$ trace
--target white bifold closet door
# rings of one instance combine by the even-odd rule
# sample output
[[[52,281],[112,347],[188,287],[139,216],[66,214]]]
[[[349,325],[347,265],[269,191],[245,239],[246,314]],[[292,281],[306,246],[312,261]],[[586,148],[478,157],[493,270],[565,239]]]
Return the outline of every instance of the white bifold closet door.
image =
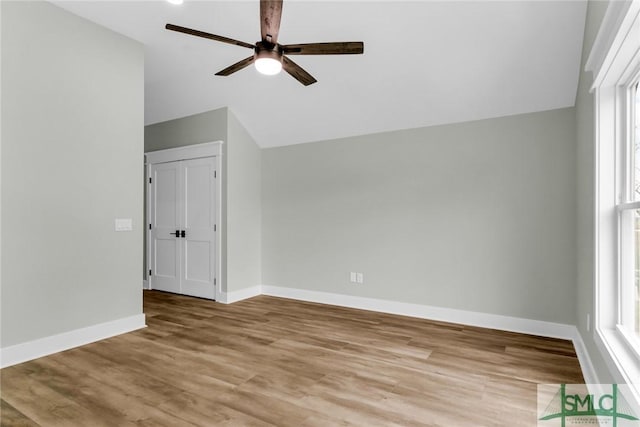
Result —
[[[214,157],[203,158],[163,163],[151,165],[151,192],[150,205],[151,230],[150,285],[154,289],[212,299],[215,298],[216,248],[215,244],[216,222],[216,163]]]

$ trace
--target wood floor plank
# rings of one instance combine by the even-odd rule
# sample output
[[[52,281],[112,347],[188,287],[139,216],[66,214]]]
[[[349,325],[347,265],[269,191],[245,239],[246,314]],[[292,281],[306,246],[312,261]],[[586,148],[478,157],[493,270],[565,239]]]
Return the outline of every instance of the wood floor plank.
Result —
[[[515,427],[536,425],[537,383],[583,383],[583,379],[573,345],[568,341],[263,296],[228,305],[201,299],[147,290],[143,299],[148,328],[4,369],[0,372],[1,426],[279,426],[312,427],[342,426]]]
[[[21,412],[16,409],[11,405],[3,399],[0,399],[0,427],[6,427],[10,426],[19,427],[41,427]]]

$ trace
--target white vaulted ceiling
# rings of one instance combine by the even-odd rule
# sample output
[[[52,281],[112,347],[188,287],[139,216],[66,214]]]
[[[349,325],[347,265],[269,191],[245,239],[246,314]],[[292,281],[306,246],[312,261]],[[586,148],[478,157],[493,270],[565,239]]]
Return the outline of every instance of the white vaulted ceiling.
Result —
[[[145,122],[150,124],[227,106],[231,108],[261,147],[293,144],[384,131],[467,121],[573,106],[578,82],[586,8],[585,1],[411,1],[315,1],[285,0],[279,39],[281,44],[338,41],[365,41],[365,55],[333,56],[297,56],[292,58],[317,79],[318,83],[305,87],[285,73],[272,77],[259,75],[252,66],[227,77],[217,77],[214,73],[252,54],[248,49],[164,30],[164,24],[171,23],[254,43],[260,38],[258,1],[187,1],[178,7],[163,1],[54,1],[56,5],[145,44]]]

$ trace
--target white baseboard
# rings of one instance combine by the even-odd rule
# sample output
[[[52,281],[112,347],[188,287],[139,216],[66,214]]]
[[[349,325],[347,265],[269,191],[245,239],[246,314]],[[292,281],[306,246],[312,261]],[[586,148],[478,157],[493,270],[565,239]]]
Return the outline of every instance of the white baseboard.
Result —
[[[534,320],[507,316],[432,306],[362,297],[264,285],[262,285],[262,294],[306,301],[374,311],[466,325],[564,339],[573,339],[575,326],[571,325]]]
[[[580,364],[584,379],[586,384],[600,384],[599,378],[595,370],[584,342],[578,329],[574,325],[574,335],[572,339],[577,356]]]
[[[80,346],[146,327],[144,314],[140,314],[83,328],[47,337],[7,347],[0,349],[0,368],[3,368]]]
[[[273,296],[360,309],[446,322],[534,335],[571,340],[574,346],[586,384],[598,384],[599,380],[581,336],[576,326],[572,325],[506,316],[431,306],[385,300],[291,288],[262,285],[262,294]]]
[[[235,291],[229,292],[225,292],[219,291],[216,296],[216,301],[225,304],[229,304],[260,295],[261,295],[262,291],[262,286],[259,285],[251,287],[242,289]]]
[[[218,291],[217,302],[229,304],[260,295],[265,295],[380,312],[466,325],[571,340],[574,345],[586,384],[599,384],[598,377],[578,329],[572,325],[462,310],[339,294],[265,285],[259,285],[227,293]],[[145,327],[145,315],[141,314],[24,343],[0,349],[0,367],[6,367],[51,354]]]
[[[143,290],[147,290],[151,288],[149,288],[149,284],[148,280],[144,279],[143,280]]]

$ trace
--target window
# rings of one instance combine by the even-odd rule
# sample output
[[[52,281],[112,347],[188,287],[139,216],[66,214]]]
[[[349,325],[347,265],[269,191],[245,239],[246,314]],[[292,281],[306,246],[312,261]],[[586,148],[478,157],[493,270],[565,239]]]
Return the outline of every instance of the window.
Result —
[[[588,68],[594,71],[595,126],[596,154],[595,235],[595,325],[594,338],[614,374],[616,382],[629,384],[637,403],[640,403],[640,154],[640,0],[628,2],[611,2],[587,64]]]
[[[636,200],[640,200],[640,91],[640,82],[636,82],[633,97],[633,108],[634,112],[633,117],[634,159],[634,179]],[[635,237],[636,243],[635,247],[636,251],[634,297],[633,309],[634,315],[634,330],[636,337],[640,337],[640,243],[640,219],[636,212]]]
[[[623,164],[617,167],[620,199],[617,205],[620,250],[619,271],[619,313],[618,326],[635,351],[640,355],[640,175],[640,107],[640,97],[638,93],[638,79],[635,75],[633,81],[627,85],[622,85],[619,91],[621,99],[620,120],[622,131],[618,142],[621,146],[617,149],[621,152],[620,160]]]

